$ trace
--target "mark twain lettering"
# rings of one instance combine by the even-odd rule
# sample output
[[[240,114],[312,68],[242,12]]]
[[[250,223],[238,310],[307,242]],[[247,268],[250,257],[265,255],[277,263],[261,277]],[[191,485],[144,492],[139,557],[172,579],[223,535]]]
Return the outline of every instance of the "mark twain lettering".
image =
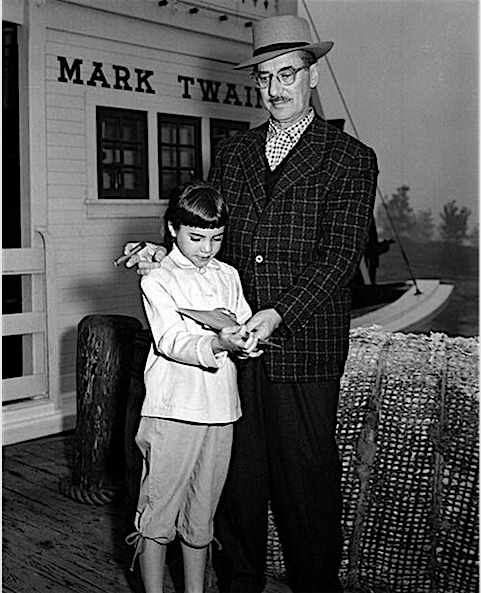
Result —
[[[141,93],[156,94],[156,90],[152,86],[150,80],[155,71],[118,65],[106,66],[101,62],[93,61],[89,67],[85,66],[82,59],[76,58],[70,60],[63,56],[56,56],[59,63],[59,72],[58,81],[81,85]],[[187,76],[177,75],[183,99],[192,99],[192,89],[197,88],[200,92],[202,101],[216,103],[223,103],[229,105],[263,108],[259,91],[249,86],[240,86],[238,91],[238,85],[200,78],[196,79]]]

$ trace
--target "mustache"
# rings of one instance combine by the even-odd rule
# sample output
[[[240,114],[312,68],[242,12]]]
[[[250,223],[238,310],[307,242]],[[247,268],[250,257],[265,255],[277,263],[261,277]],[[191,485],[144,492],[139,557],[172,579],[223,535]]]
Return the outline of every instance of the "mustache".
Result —
[[[288,101],[289,100],[287,97],[279,96],[274,96],[276,97],[269,98],[269,102],[273,104],[279,103],[283,103]]]

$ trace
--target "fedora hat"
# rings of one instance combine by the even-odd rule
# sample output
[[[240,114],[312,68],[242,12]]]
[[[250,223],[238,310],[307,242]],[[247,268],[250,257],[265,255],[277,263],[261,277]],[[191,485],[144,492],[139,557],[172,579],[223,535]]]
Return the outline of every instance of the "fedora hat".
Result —
[[[335,43],[328,41],[313,44],[308,23],[304,18],[291,15],[282,15],[263,19],[254,23],[253,28],[253,57],[237,65],[233,69],[240,69],[247,68],[287,53],[298,50],[305,50],[311,52],[318,59],[327,53]]]

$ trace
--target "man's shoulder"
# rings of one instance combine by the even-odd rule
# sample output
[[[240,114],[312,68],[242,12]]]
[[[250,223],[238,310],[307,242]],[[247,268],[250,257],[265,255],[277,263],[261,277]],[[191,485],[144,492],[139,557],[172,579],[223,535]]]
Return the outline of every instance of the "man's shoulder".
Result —
[[[313,121],[312,130],[313,134],[322,138],[323,143],[331,144],[344,151],[352,154],[357,153],[372,154],[373,152],[372,148],[363,143],[359,139],[340,129],[333,124],[325,120],[318,116],[316,116]]]
[[[252,142],[256,143],[266,135],[268,126],[267,122],[266,122],[256,127],[241,131],[240,131],[233,136],[224,140],[219,143],[219,148],[226,149],[239,148],[243,146],[248,146]]]

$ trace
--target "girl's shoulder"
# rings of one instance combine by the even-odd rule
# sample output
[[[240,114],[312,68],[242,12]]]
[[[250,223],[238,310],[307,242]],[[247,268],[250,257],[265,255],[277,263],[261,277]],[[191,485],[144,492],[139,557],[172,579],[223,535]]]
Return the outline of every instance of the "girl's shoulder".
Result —
[[[147,286],[154,283],[159,283],[163,284],[169,281],[169,279],[173,277],[173,270],[176,268],[168,254],[166,255],[160,263],[159,267],[153,268],[148,274],[141,276],[141,287]]]

